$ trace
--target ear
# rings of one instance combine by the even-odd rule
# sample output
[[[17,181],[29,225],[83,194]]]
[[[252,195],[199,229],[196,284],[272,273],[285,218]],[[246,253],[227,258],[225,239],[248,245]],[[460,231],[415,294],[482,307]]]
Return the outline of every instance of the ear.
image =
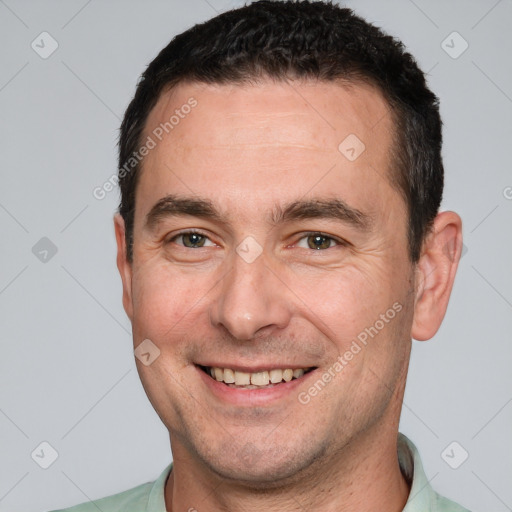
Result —
[[[447,211],[438,214],[435,218],[432,231],[427,237],[422,248],[422,253],[416,266],[415,283],[415,298],[414,315],[411,334],[412,338],[421,341],[427,340],[433,337],[439,328],[445,315],[449,300],[462,250],[462,220],[455,212]]]
[[[117,266],[122,280],[123,292],[122,300],[125,312],[132,322],[133,314],[132,289],[132,266],[127,258],[125,232],[125,225],[124,220],[120,214],[116,213],[114,216],[114,224],[117,246]]]

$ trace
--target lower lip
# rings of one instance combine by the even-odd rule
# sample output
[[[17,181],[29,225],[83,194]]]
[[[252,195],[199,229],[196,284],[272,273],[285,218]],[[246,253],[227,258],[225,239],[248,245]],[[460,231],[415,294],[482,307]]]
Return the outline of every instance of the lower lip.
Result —
[[[274,386],[260,389],[239,389],[231,387],[210,377],[196,365],[196,369],[204,382],[211,392],[221,400],[239,406],[253,406],[266,405],[284,398],[292,394],[300,386],[308,380],[312,374],[316,373],[316,369],[305,374],[301,377],[287,382],[283,382]]]

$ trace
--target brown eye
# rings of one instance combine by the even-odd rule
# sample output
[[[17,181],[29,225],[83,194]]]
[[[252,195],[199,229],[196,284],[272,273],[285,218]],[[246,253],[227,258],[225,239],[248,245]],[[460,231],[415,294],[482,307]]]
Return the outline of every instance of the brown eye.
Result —
[[[314,235],[309,235],[307,236],[309,248],[314,249],[327,249],[331,247],[331,243],[334,239],[323,235],[318,234]]]
[[[200,247],[204,246],[204,245],[206,238],[202,235],[195,233],[187,233],[182,235],[182,238],[183,242],[186,247]]]
[[[331,248],[337,245],[343,245],[343,242],[335,238],[322,233],[316,232],[311,232],[309,233],[305,233],[303,237],[298,241],[297,246],[307,249],[322,250],[326,250]]]
[[[168,241],[170,242],[174,242],[187,248],[200,248],[208,245],[204,245],[209,241],[208,237],[200,233],[192,231],[187,232],[183,232],[175,236]],[[210,240],[210,245],[214,245]]]

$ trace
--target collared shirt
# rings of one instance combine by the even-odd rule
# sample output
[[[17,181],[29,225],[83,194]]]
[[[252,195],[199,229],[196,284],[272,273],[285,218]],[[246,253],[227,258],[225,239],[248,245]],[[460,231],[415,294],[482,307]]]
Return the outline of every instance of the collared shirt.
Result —
[[[411,485],[409,497],[403,512],[469,512],[468,510],[436,493],[429,483],[424,472],[418,451],[413,443],[404,435],[400,433],[398,439],[398,458],[402,472]],[[166,512],[164,496],[165,483],[172,468],[172,463],[165,468],[156,481],[143,484],[129,490],[97,500],[84,503],[67,509],[57,510],[52,512],[114,512]]]

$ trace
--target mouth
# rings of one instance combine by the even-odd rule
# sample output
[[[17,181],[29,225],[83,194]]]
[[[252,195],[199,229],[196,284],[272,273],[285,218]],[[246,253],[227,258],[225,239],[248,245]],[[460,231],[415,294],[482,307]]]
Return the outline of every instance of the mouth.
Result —
[[[231,388],[243,390],[252,390],[272,388],[303,378],[307,374],[316,369],[318,367],[292,368],[275,368],[264,370],[264,369],[254,372],[247,372],[234,369],[208,366],[195,365],[209,377],[217,382],[225,385]]]

